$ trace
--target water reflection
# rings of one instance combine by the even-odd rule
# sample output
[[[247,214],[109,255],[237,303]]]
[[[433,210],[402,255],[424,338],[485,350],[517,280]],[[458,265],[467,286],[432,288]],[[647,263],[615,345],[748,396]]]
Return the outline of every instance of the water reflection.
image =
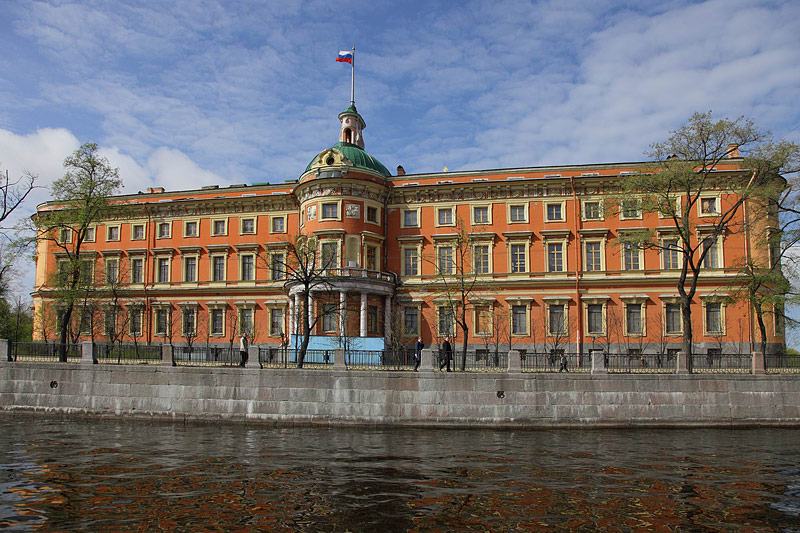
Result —
[[[241,529],[345,531],[565,529],[660,530],[722,528],[775,529],[800,527],[799,430],[762,429],[758,430],[515,431],[400,429],[259,428],[236,426],[150,424],[122,421],[76,421],[31,417],[0,417],[2,455],[0,528],[94,529]]]

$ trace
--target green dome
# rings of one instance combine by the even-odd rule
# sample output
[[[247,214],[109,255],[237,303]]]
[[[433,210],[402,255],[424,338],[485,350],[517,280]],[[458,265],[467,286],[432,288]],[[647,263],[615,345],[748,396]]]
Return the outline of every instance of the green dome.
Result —
[[[356,145],[350,143],[338,142],[331,148],[340,152],[357,168],[361,168],[377,172],[388,178],[392,175],[381,162]],[[316,160],[316,156],[306,167],[306,171],[310,170]]]

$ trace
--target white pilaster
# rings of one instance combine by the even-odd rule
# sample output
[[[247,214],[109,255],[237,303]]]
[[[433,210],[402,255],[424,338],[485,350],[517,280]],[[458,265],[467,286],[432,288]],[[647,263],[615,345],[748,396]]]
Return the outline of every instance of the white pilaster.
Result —
[[[288,306],[288,314],[289,312],[288,321],[288,331],[290,335],[294,333],[295,307],[295,299],[290,296]]]
[[[311,329],[314,323],[315,308],[314,303],[314,296],[310,291],[308,301],[308,328]],[[313,335],[313,330],[312,333]]]
[[[360,316],[360,337],[367,337],[367,293],[362,291],[361,295]]]
[[[347,308],[346,310],[347,292],[343,290],[340,292],[339,313],[339,324],[340,336],[345,336],[346,334]]]

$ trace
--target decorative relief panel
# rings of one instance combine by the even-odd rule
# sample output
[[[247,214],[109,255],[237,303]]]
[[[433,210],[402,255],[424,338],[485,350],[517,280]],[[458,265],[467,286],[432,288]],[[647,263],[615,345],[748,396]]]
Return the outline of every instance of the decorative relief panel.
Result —
[[[356,204],[348,203],[345,207],[345,214],[346,218],[354,218],[358,219],[361,218],[360,204]]]

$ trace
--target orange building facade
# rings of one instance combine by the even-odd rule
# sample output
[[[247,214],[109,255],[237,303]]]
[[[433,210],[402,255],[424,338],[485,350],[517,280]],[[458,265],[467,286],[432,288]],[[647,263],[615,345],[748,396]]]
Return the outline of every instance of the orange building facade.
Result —
[[[655,229],[663,246],[676,238],[673,223],[655,213],[607,207],[626,175],[647,170],[648,162],[408,174],[399,167],[395,176],[363,149],[364,120],[352,105],[340,114],[339,143],[317,154],[299,178],[283,184],[234,185],[173,192],[158,188],[141,194],[113,197],[123,216],[98,222],[80,257],[97,286],[92,309],[76,310],[76,326],[83,338],[106,339],[113,335],[145,342],[228,342],[248,330],[256,343],[270,346],[295,342],[304,305],[298,284],[287,283],[288,244],[300,234],[314,237],[325,264],[324,281],[308,303],[313,330],[312,348],[343,346],[368,350],[411,345],[420,335],[427,346],[454,336],[457,346],[466,341],[454,320],[466,308],[470,349],[587,352],[592,348],[621,353],[670,353],[679,351],[683,336],[677,287],[680,263],[677,251],[627,249],[618,241],[623,232],[646,228]],[[759,341],[748,302],[733,298],[741,257],[767,253],[765,244],[754,241],[745,229],[746,205],[727,233],[709,246],[692,312],[696,353],[746,353]],[[55,338],[58,304],[53,283],[64,257],[54,240],[69,241],[69,232],[39,241],[36,264],[36,338]],[[732,198],[722,190],[703,195],[696,214],[697,238],[703,242],[703,221],[711,221]],[[780,323],[769,323],[769,350],[780,350],[784,343]],[[718,172],[738,172],[742,160],[731,157]],[[43,203],[40,212],[56,207]]]

